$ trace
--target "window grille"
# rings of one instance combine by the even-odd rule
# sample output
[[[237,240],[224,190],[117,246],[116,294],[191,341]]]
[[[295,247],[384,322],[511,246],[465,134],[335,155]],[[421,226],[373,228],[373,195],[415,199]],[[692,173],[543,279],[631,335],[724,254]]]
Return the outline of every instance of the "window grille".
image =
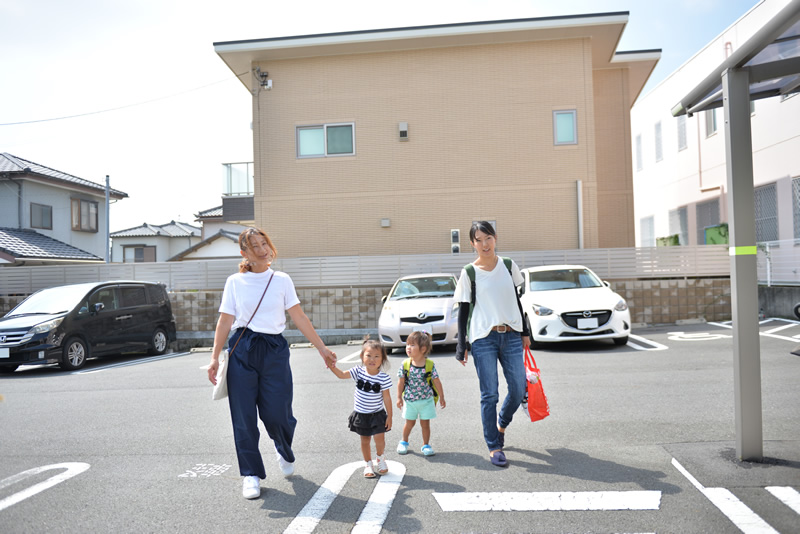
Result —
[[[716,198],[696,205],[697,237],[697,245],[705,244],[705,228],[718,225],[720,222],[720,199]]]
[[[772,183],[767,185],[755,188],[754,193],[754,200],[756,231],[756,242],[773,241],[778,240],[777,207],[776,188],[776,184]]]

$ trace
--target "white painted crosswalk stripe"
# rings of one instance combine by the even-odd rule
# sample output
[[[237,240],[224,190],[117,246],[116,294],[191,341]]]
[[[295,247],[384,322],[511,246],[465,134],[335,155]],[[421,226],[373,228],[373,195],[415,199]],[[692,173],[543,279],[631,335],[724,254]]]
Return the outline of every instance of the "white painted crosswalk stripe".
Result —
[[[659,510],[661,495],[661,491],[588,491],[586,492],[519,492],[433,493],[435,498],[444,512],[464,511],[564,511]]]
[[[777,534],[779,533],[736,497],[732,492],[724,488],[706,488],[685,469],[678,461],[673,458],[672,464],[738,528],[746,534]]]
[[[791,487],[783,487],[772,486],[764,488],[782,502],[797,513],[800,514],[800,493]]]

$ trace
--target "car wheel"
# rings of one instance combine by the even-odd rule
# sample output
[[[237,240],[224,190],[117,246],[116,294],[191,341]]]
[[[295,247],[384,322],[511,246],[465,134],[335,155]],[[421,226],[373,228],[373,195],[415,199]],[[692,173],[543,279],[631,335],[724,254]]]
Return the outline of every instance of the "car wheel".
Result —
[[[794,313],[797,318],[800,319],[800,303],[798,303],[794,308]]]
[[[628,341],[628,336],[623,336],[625,337],[618,338],[614,338],[613,341],[615,345],[620,346],[626,345]]]
[[[168,345],[168,338],[166,332],[161,328],[157,328],[152,335],[151,340],[150,347],[148,353],[152,355],[161,355],[165,353],[167,349]]]
[[[81,368],[84,366],[89,354],[89,350],[85,341],[78,337],[72,337],[67,340],[63,347],[63,353],[62,360],[59,365],[62,369],[69,370],[76,370]]]
[[[0,374],[10,374],[14,372],[19,366],[20,365],[10,365],[8,366],[0,366]]]

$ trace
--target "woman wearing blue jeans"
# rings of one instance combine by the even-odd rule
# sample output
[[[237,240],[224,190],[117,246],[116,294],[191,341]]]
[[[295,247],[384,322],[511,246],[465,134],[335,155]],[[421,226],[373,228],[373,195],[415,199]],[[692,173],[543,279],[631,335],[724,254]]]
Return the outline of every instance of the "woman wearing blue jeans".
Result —
[[[462,271],[455,292],[455,300],[460,302],[458,325],[458,343],[455,357],[465,366],[468,360],[467,339],[470,344],[479,381],[481,397],[481,416],[484,435],[492,464],[501,467],[507,466],[507,460],[503,451],[506,429],[520,405],[526,390],[526,381],[523,348],[530,346],[530,338],[515,287],[524,281],[517,265],[511,259],[508,267],[495,253],[497,235],[493,226],[488,221],[478,221],[470,228],[470,240],[478,255],[470,270],[474,270],[474,300],[472,295],[473,285],[466,267]],[[497,416],[497,404],[499,400],[498,385],[498,362],[501,366],[507,385],[507,395]]]

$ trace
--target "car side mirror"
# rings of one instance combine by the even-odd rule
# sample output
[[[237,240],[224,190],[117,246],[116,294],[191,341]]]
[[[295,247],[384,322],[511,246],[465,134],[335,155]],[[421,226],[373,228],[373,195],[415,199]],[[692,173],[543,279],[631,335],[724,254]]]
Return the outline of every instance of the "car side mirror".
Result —
[[[387,295],[383,295],[381,298],[382,305],[384,302],[385,304],[386,298],[387,300]]]
[[[102,303],[95,303],[93,309],[94,313],[97,313],[104,309],[104,304]]]
[[[607,281],[603,281],[603,283],[606,287],[610,288],[610,283]]]

